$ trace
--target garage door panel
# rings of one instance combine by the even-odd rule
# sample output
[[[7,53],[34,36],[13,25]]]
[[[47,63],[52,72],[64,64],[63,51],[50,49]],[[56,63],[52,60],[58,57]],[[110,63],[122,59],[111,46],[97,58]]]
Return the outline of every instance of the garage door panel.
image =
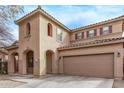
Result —
[[[100,77],[113,78],[113,54],[100,54],[98,55],[90,55],[82,56],[78,56],[64,57],[64,72],[65,74],[74,75],[80,75],[89,76]]]

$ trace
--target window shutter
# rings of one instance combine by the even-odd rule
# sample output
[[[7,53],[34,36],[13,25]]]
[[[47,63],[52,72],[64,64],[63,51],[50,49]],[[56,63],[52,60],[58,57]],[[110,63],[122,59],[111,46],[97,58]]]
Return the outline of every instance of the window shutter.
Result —
[[[52,36],[52,24],[50,27],[50,36]]]
[[[100,35],[102,35],[103,28],[100,28]]]
[[[122,31],[124,31],[124,22],[122,25]]]
[[[109,26],[109,33],[112,33],[112,26]]]
[[[82,32],[82,40],[84,37],[84,32]]]
[[[94,29],[94,36],[97,36],[97,29]]]
[[[77,40],[77,32],[75,35],[75,40]]]
[[[87,31],[87,39],[89,36],[89,31]]]

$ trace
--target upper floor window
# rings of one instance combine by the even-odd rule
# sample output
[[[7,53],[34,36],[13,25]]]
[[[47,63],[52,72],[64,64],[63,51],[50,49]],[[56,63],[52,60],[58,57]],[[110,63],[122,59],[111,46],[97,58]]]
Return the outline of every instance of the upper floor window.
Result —
[[[103,29],[103,33],[101,34],[105,35],[109,33],[109,27],[104,27]]]
[[[26,34],[27,36],[31,34],[31,28],[30,23],[27,23],[26,28]]]
[[[57,33],[56,37],[58,42],[61,42],[63,38],[62,36],[62,32],[61,29],[57,28],[56,33]]]
[[[51,36],[52,38],[52,24],[50,23],[48,23],[48,29],[47,33],[48,31],[48,36]]]
[[[93,38],[95,35],[96,37],[97,31],[96,29],[93,30],[91,30],[87,32],[87,37],[89,38]]]
[[[107,27],[100,28],[100,35],[106,35],[110,33],[112,33],[112,26],[105,26]]]
[[[81,40],[84,36],[84,32],[79,32],[81,33],[76,33],[75,36],[76,41],[77,40]]]

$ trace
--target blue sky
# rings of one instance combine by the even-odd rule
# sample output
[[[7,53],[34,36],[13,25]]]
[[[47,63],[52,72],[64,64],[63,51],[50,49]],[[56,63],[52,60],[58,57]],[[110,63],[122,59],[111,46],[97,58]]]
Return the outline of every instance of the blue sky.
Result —
[[[79,27],[88,25],[94,23],[106,20],[107,19],[109,19],[114,18],[119,16],[124,15],[124,6],[118,5],[101,6],[95,5],[87,5],[77,6],[57,5],[59,6],[53,5],[44,6],[46,5],[42,6],[41,5],[42,9],[43,9],[51,15],[57,19],[62,23],[71,29],[73,29]],[[37,8],[38,7],[34,5],[30,6],[32,5],[28,6],[24,6],[24,10],[25,12],[24,14],[20,14],[16,19],[17,19],[28,13]],[[13,25],[13,29],[14,29],[12,32],[16,38],[17,40],[18,38],[18,27],[15,25]]]

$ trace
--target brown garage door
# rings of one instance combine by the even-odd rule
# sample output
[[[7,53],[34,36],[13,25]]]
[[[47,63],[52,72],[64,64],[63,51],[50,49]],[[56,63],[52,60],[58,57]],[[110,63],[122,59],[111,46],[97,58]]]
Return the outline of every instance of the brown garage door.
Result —
[[[64,69],[64,74],[75,75],[80,75],[87,76],[98,77],[109,78],[113,78],[114,68],[114,61],[113,54],[101,54],[97,55],[89,55],[83,56],[85,55],[81,56],[74,56],[64,57],[64,65],[63,63]]]

